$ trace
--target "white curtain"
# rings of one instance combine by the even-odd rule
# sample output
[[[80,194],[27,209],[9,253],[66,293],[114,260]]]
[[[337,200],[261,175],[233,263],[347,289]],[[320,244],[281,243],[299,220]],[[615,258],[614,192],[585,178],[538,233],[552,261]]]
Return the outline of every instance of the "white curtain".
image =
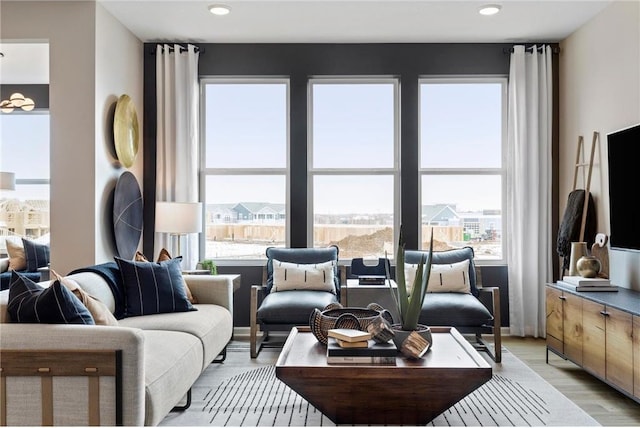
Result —
[[[509,294],[510,335],[544,337],[546,323],[544,285],[552,279],[551,184],[552,87],[552,73],[551,48],[547,46],[533,46],[532,50],[521,46],[515,46],[510,59],[507,162],[507,228],[509,239],[507,251]]]
[[[194,45],[185,46],[164,44],[156,46],[157,138],[156,189],[156,200],[170,202],[199,202],[198,182],[199,99],[198,66],[199,53]],[[193,269],[198,261],[198,234],[190,234],[181,238],[182,269]],[[155,233],[155,257],[162,248],[176,248],[171,241],[171,237],[163,233]]]

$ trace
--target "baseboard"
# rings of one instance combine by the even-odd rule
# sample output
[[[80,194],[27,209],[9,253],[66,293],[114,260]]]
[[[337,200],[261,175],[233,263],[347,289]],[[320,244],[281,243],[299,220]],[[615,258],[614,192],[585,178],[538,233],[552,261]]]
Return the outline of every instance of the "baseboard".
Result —
[[[250,327],[246,326],[248,327],[234,327],[233,332],[233,337],[236,339],[248,339],[250,335]]]

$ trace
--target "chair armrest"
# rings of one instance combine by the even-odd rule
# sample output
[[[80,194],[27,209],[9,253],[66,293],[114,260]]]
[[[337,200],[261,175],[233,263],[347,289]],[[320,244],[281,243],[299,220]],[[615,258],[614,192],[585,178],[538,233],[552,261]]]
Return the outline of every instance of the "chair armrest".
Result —
[[[255,317],[258,308],[259,300],[266,295],[267,285],[252,285],[250,295],[250,312],[251,316]]]
[[[199,304],[215,304],[224,307],[230,311],[233,311],[233,282],[230,277],[217,275],[186,275],[182,277],[197,300]]]
[[[495,321],[495,326],[501,326],[501,321],[500,298],[500,287],[491,286],[487,287],[478,287],[480,294],[487,294],[491,296],[491,301],[492,307],[490,308]]]

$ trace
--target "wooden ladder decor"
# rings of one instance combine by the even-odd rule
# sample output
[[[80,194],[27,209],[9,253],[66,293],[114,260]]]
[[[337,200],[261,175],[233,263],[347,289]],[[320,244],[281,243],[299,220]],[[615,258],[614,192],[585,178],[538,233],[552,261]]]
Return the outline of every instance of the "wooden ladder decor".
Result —
[[[588,167],[588,171],[585,186],[585,194],[582,215],[579,242],[584,242],[584,236],[586,224],[587,211],[589,203],[590,186],[592,174],[595,151],[596,144],[599,140],[599,133],[595,130],[593,133],[589,162],[587,163],[581,161],[580,156],[584,149],[584,140],[583,136],[579,136],[577,149],[573,184],[573,190],[576,190],[577,186],[578,173],[581,168]]]
[[[85,351],[81,350],[67,351],[45,350],[1,350],[0,358],[0,426],[7,426],[7,395],[11,393],[7,389],[7,377],[16,376],[35,376],[41,378],[41,388],[42,426],[54,426],[53,376],[82,376],[88,378],[88,426],[101,426],[100,415],[100,377],[107,376],[115,376],[115,423],[119,426],[123,425],[122,414],[122,351]]]

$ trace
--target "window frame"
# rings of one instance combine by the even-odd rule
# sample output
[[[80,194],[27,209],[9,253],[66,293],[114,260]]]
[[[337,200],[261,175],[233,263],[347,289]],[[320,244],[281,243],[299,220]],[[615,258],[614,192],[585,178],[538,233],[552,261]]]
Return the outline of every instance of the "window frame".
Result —
[[[502,235],[500,244],[502,257],[498,259],[480,259],[476,257],[474,261],[476,265],[491,265],[506,264],[506,241],[505,234],[507,230],[507,220],[508,216],[506,192],[507,182],[507,167],[506,158],[507,154],[508,110],[508,77],[495,75],[477,76],[420,76],[418,80],[418,198],[418,218],[422,219],[422,187],[423,177],[429,175],[462,175],[477,176],[481,175],[494,176],[500,176],[501,186],[501,219]],[[422,128],[420,124],[422,116],[421,105],[423,84],[477,84],[480,83],[496,83],[501,85],[501,107],[502,115],[501,138],[501,166],[497,168],[468,167],[464,168],[423,168],[421,164],[422,148]],[[422,243],[422,227],[418,227],[418,243]]]
[[[400,116],[400,79],[395,76],[331,76],[310,76],[307,83],[307,210],[309,214],[307,218],[307,241],[310,245],[315,246],[314,235],[315,214],[314,209],[314,177],[319,176],[352,176],[375,175],[391,176],[393,181],[393,240],[395,244],[398,240],[401,218],[401,196],[400,133],[401,129]],[[391,167],[384,167],[370,168],[366,167],[334,168],[314,168],[313,161],[313,84],[346,84],[392,84],[394,96],[393,105],[394,124],[393,137],[393,161]]]
[[[234,76],[207,76],[200,78],[200,95],[199,154],[200,158],[198,176],[200,200],[206,205],[207,197],[206,181],[208,176],[217,176],[221,175],[234,176],[261,175],[268,176],[285,176],[285,181],[285,245],[290,246],[291,228],[291,207],[290,198],[291,158],[290,154],[291,138],[290,114],[291,106],[291,81],[289,77],[283,76],[254,76],[250,77]],[[285,128],[286,132],[285,167],[279,168],[272,167],[266,168],[237,167],[223,168],[207,167],[206,121],[206,87],[211,84],[285,84],[286,109]],[[263,258],[255,259],[215,258],[215,262],[221,262],[226,266],[254,266],[256,261],[266,261],[266,254]],[[206,215],[203,211],[203,224],[205,228],[205,233],[200,234],[199,241],[199,251],[201,260],[206,257]]]

